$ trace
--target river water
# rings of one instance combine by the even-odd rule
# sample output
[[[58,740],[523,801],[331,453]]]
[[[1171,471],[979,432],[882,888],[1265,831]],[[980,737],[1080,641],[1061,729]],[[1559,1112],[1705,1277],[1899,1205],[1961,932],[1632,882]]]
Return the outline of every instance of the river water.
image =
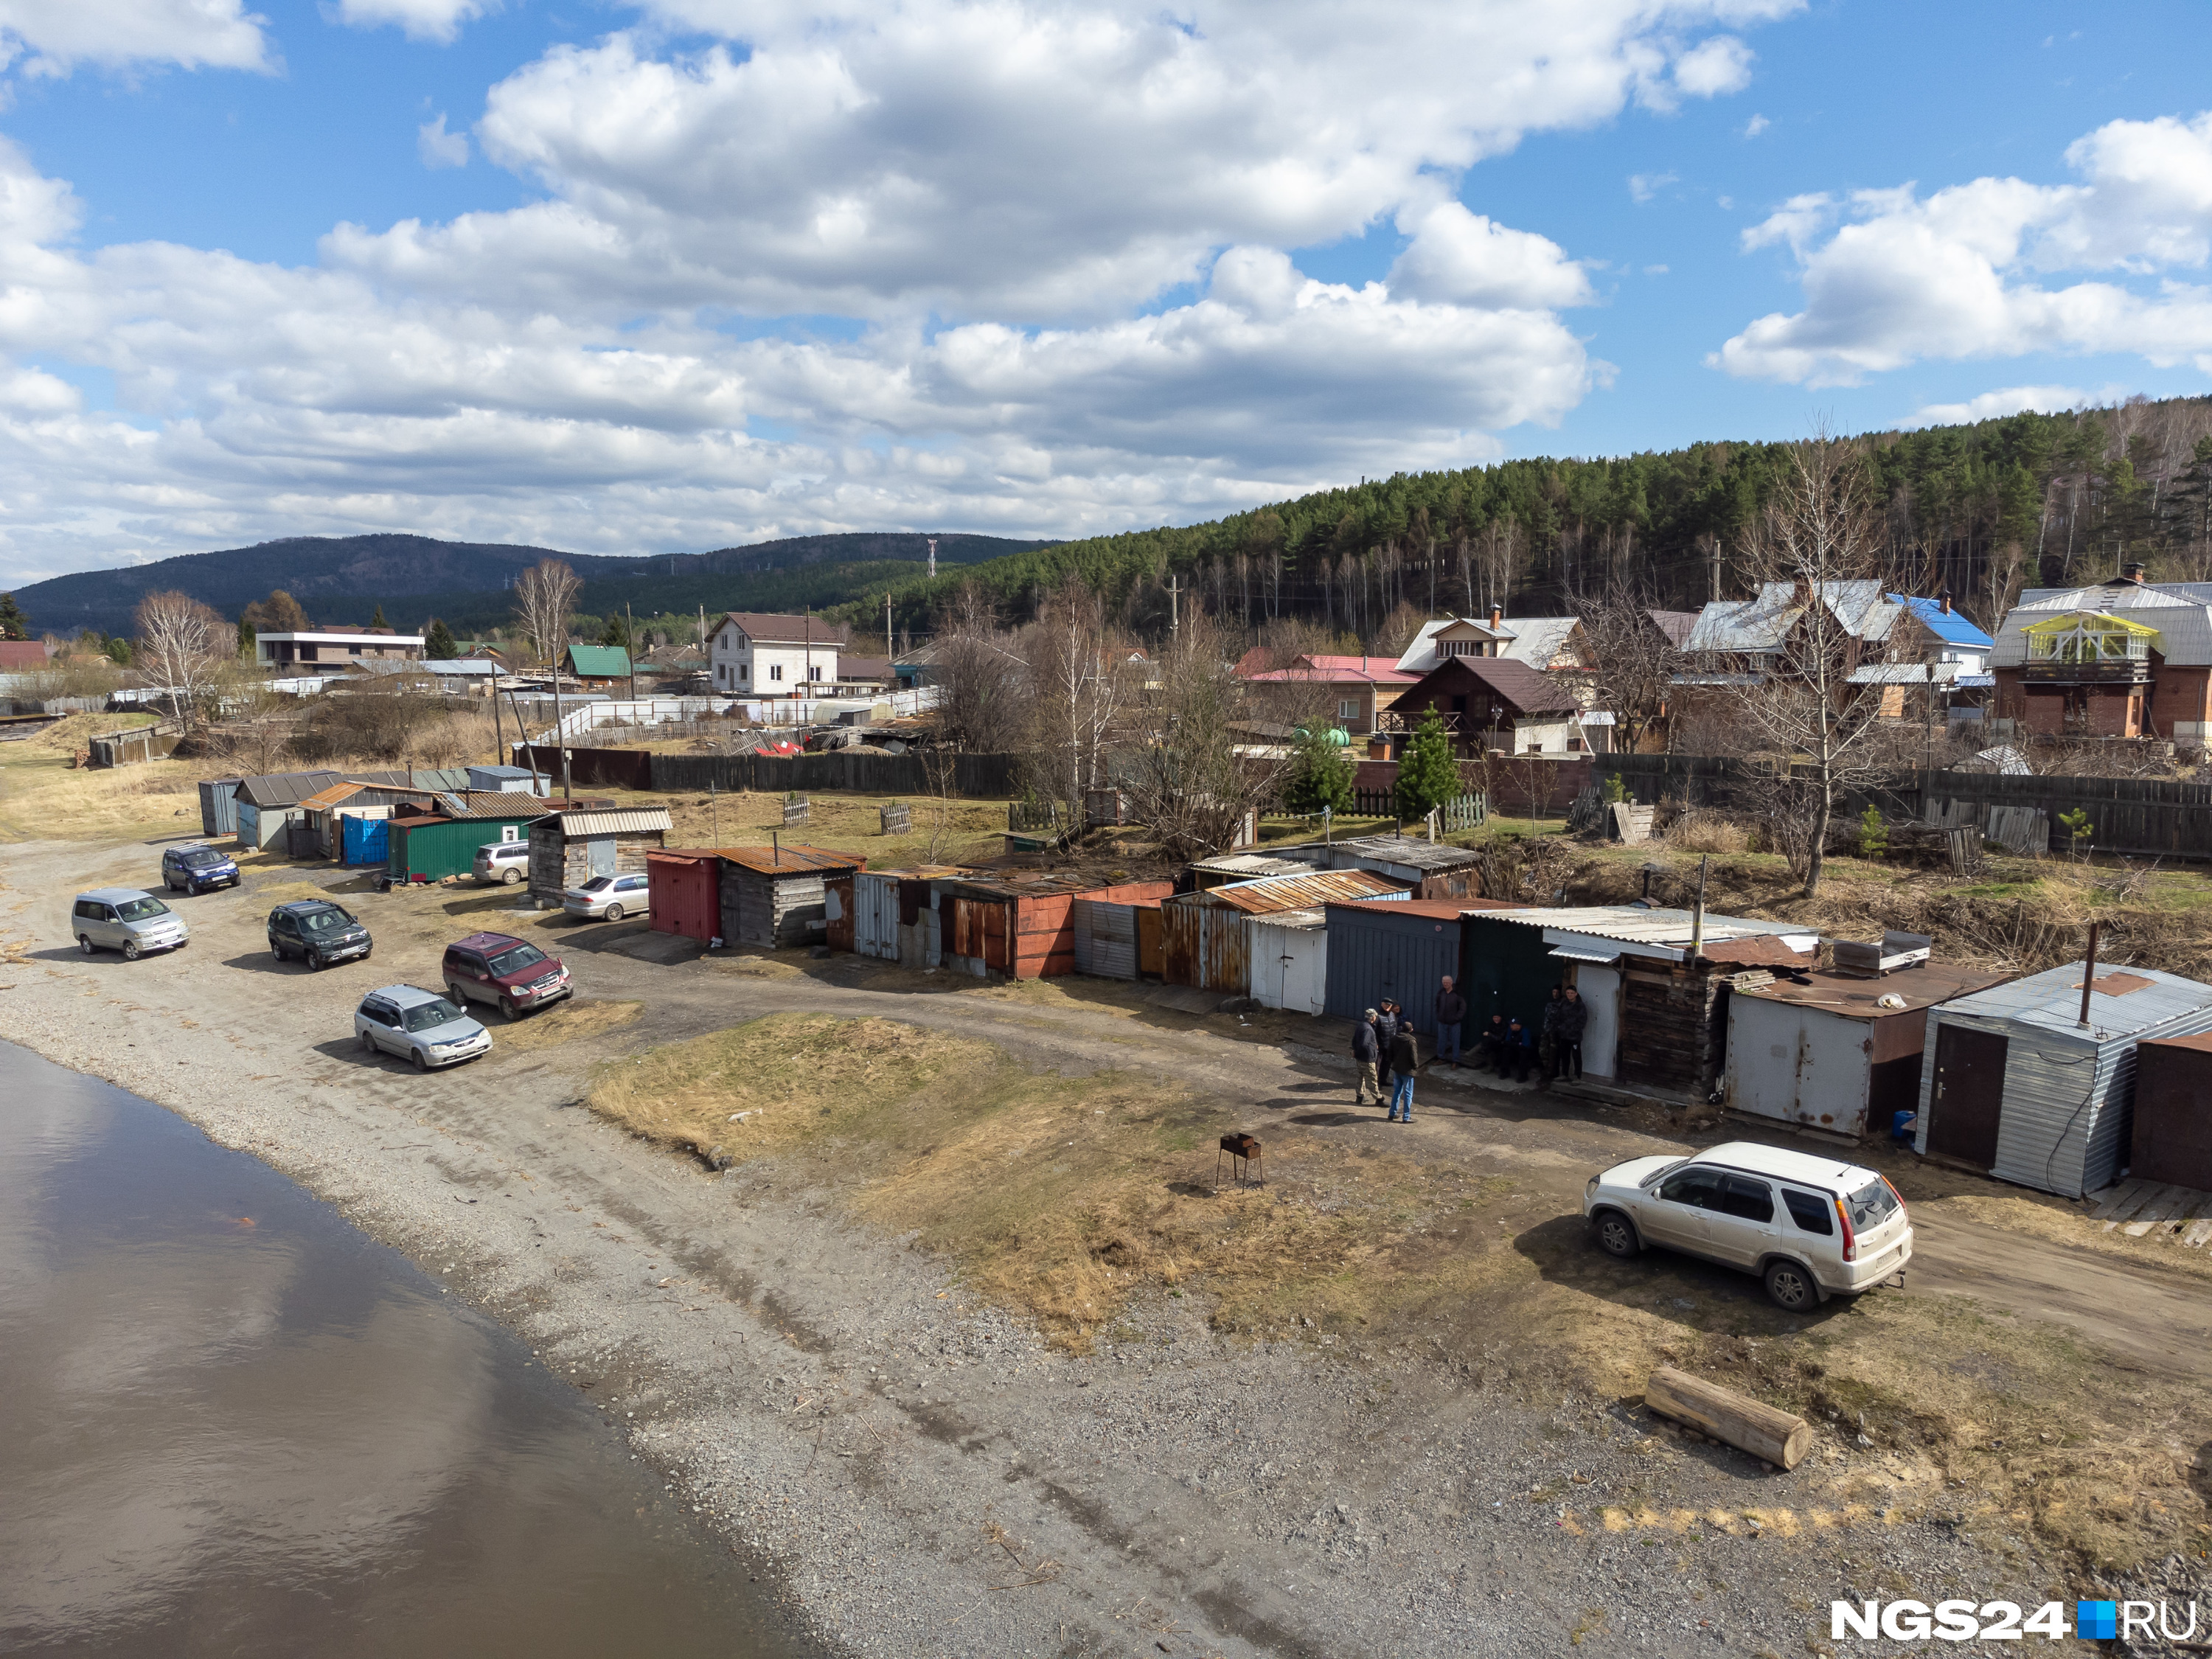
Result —
[[[118,1656],[391,1656],[775,1659],[796,1653],[736,1559],[693,1528],[666,1491],[573,1391],[550,1379],[525,1346],[286,1179],[149,1103],[0,1042],[0,1652]]]

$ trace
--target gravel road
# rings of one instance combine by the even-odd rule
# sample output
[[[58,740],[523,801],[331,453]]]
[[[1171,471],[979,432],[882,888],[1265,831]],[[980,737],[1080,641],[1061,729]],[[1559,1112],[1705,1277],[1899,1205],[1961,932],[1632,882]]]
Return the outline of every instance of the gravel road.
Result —
[[[307,872],[256,870],[242,892],[177,901],[195,930],[188,950],[136,963],[76,955],[65,933],[69,896],[96,882],[148,882],[155,848],[70,842],[9,847],[0,890],[0,1015],[7,1038],[164,1104],[303,1182],[514,1329],[603,1410],[827,1652],[877,1655],[1800,1654],[1826,1637],[1828,1598],[1948,1583],[2040,1601],[2052,1572],[2022,1539],[1996,1553],[1963,1534],[1887,1455],[1831,1435],[1790,1474],[1661,1431],[1641,1410],[1516,1372],[1509,1333],[1452,1332],[1382,1349],[1348,1340],[1231,1344],[1212,1333],[1196,1297],[1142,1304],[1123,1339],[1073,1359],[957,1289],[939,1260],[847,1223],[823,1191],[782,1189],[775,1166],[747,1166],[720,1178],[615,1129],[577,1105],[592,1062],[778,1010],[882,1014],[981,1037],[1060,1070],[1150,1066],[1249,1102],[1317,1101],[1346,1087],[1332,1057],[1228,1042],[1203,1024],[1060,1012],[854,972],[849,958],[751,973],[696,960],[634,924],[560,933],[583,1000],[639,1000],[641,1014],[591,1042],[506,1048],[462,1071],[422,1078],[353,1047],[349,1012],[364,988],[401,979],[434,985],[437,940],[462,931],[429,895],[347,894],[379,939],[373,963],[318,975],[270,962],[260,937],[270,891]],[[1559,1110],[1486,1112],[1474,1095],[1414,1129],[1572,1195],[1591,1168],[1663,1142]],[[1599,1510],[1629,1506],[1638,1522],[1608,1531]]]

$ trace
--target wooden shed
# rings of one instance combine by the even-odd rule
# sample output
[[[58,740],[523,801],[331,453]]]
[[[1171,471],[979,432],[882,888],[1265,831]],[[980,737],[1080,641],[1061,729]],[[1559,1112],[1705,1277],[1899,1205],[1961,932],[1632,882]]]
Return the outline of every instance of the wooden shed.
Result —
[[[2212,1032],[2148,1040],[2137,1045],[2130,1169],[2133,1180],[2174,1186],[2198,1192],[2212,1191]]]
[[[939,878],[929,883],[938,913],[942,965],[980,976],[996,972],[1014,979],[1069,974],[1076,970],[1073,905],[1079,898],[1126,903],[1166,898],[1174,884],[1164,881],[1101,885],[1074,876],[1054,872],[1009,871],[994,874]]]
[[[827,942],[827,878],[865,870],[866,858],[796,844],[720,849],[720,908],[724,940],[775,950]]]
[[[940,966],[942,951],[939,919],[932,889],[934,880],[963,878],[976,873],[963,866],[930,866],[908,868],[856,871],[852,880],[853,949],[859,955],[920,969]]]
[[[1253,996],[1254,939],[1250,922],[1253,916],[1318,908],[1350,901],[1408,896],[1407,884],[1363,870],[1304,870],[1297,874],[1261,877],[1162,900],[1163,975],[1168,983],[1188,986],[1237,997]]]
[[[2130,1152],[2139,1047],[2145,1041],[2212,1032],[2212,987],[2147,967],[2106,970],[2085,987],[2085,964],[2076,963],[1956,999],[1930,1009],[1917,1128],[1918,1150],[2018,1184],[2073,1198],[2111,1186]]]
[[[655,807],[609,807],[548,813],[532,824],[530,830],[529,888],[532,896],[558,902],[565,892],[601,875],[647,873],[647,854],[663,847],[672,823],[667,808]]]
[[[1897,1113],[1917,1110],[1929,1012],[1931,1006],[2003,982],[2009,976],[1946,963],[1927,963],[1877,978],[1810,969],[1761,986],[1740,974],[1729,996],[1723,1104],[1734,1113],[1853,1137],[1887,1135]]]

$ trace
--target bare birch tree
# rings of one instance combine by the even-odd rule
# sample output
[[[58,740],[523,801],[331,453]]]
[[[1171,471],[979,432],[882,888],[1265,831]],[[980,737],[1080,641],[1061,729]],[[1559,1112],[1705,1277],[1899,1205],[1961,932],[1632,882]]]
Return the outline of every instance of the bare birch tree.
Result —
[[[170,691],[185,735],[189,736],[204,720],[218,674],[234,659],[235,629],[207,605],[175,591],[151,593],[141,601],[134,616],[137,635],[133,658],[157,686]]]
[[[1200,856],[1229,848],[1246,813],[1272,803],[1297,761],[1295,747],[1286,743],[1257,743],[1249,729],[1243,686],[1235,675],[1220,629],[1212,617],[1193,611],[1168,643],[1151,678],[1134,700],[1123,769],[1138,820],[1150,827],[1164,852],[1173,860]]]
[[[546,559],[518,579],[514,591],[517,620],[542,664],[556,669],[568,640],[569,619],[574,610],[581,584],[566,562]]]
[[[1033,787],[1040,796],[1064,803],[1072,823],[1080,823],[1083,790],[1105,782],[1107,750],[1121,712],[1127,655],[1109,632],[1104,604],[1079,578],[1072,575],[1039,605],[1036,621],[1023,635],[1022,644],[1035,699],[1036,732],[1032,753]]]
[[[1887,601],[1894,574],[1857,449],[1824,434],[1792,447],[1784,478],[1739,557],[1759,598],[1743,622],[1747,663],[1756,677],[1741,693],[1744,712],[1773,759],[1783,783],[1771,811],[1788,821],[1778,826],[1786,850],[1802,853],[1807,896],[1817,895],[1837,803],[1849,790],[1875,781],[1894,760],[1884,738],[1883,686],[1852,684],[1855,670],[1889,660],[1900,608]]]
[[[1636,753],[1675,696],[1673,678],[1683,668],[1683,655],[1653,617],[1648,592],[1640,583],[1617,574],[1583,603],[1578,614],[1596,667],[1590,678],[1597,707],[1613,714],[1621,751]]]

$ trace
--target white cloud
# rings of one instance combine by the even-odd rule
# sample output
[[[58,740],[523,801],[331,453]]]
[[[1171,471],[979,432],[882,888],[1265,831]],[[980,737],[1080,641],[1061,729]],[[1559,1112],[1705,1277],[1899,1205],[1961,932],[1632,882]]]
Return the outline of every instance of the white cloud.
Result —
[[[1758,137],[1769,129],[1772,123],[1762,113],[1754,113],[1745,125],[1742,136],[1747,139]]]
[[[513,210],[331,230],[315,268],[288,269],[169,242],[78,249],[75,198],[0,148],[0,474],[33,483],[0,494],[0,574],[27,574],[285,534],[387,527],[608,550],[710,546],[772,534],[929,523],[1065,535],[1206,516],[1347,477],[1493,455],[1504,428],[1557,422],[1608,375],[1560,318],[1592,298],[1588,276],[1559,245],[1470,212],[1455,197],[1464,171],[1533,131],[1578,127],[1737,85],[1749,59],[1733,32],[1797,9],[1801,0],[1473,0],[1447,11],[1346,10],[1314,0],[1220,0],[1179,23],[1131,0],[1046,8],[1017,0],[842,0],[805,10],[778,0],[651,0],[647,27],[545,54],[489,90],[483,118],[465,136],[441,115],[417,131],[426,165],[485,158],[531,177],[544,198]],[[1387,280],[1358,287],[1308,279],[1291,252],[1387,224],[1408,239]],[[343,0],[343,20],[445,40],[483,9],[465,0]],[[106,370],[124,416],[87,410],[69,366]]]
[[[1626,181],[1632,199],[1638,204],[1649,203],[1660,191],[1680,181],[1679,174],[1673,172],[1631,175]]]
[[[2126,388],[2111,385],[2096,391],[2063,386],[2043,385],[2006,387],[1982,393],[1961,403],[1923,404],[1900,424],[1908,428],[1966,423],[1998,418],[2030,410],[2052,414],[2081,407],[2116,404],[2128,395]]]
[[[422,124],[418,129],[417,152],[423,165],[433,169],[465,167],[469,160],[469,143],[465,133],[447,131],[447,114],[441,112],[432,122]]]
[[[397,25],[409,39],[448,45],[457,38],[464,23],[497,9],[497,0],[338,0],[339,21],[358,28]]]
[[[246,11],[240,0],[0,0],[0,67],[21,57],[24,73],[35,76],[64,76],[81,64],[111,69],[167,64],[190,69],[223,68],[268,71],[275,67],[263,17]]]
[[[2082,183],[2039,185],[2014,178],[1984,178],[1922,198],[1911,185],[1837,198],[1820,193],[1796,197],[1742,237],[1746,250],[1787,245],[1798,264],[1807,308],[1761,318],[1725,343],[1712,361],[1737,374],[1813,384],[1848,384],[1917,360],[2014,356],[2038,351],[2126,352],[2162,367],[2186,362],[2212,372],[2212,289],[2183,279],[2212,258],[2212,113],[2190,120],[2113,121],[2070,146],[2066,155]],[[2093,272],[2107,276],[2051,286],[2040,278]]]

